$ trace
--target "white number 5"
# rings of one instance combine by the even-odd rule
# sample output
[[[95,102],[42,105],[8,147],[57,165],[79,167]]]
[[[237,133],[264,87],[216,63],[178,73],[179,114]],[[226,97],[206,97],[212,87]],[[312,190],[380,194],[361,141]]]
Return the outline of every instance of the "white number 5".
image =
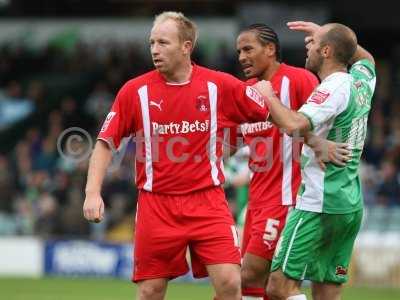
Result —
[[[275,219],[268,219],[266,223],[265,232],[263,236],[264,241],[273,241],[277,239],[278,235],[278,228],[280,221]]]

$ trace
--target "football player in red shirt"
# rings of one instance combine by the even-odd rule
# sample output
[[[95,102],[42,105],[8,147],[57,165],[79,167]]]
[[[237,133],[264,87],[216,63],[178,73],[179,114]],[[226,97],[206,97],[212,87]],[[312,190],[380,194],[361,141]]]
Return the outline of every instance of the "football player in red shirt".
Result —
[[[166,12],[156,17],[150,36],[150,47],[155,70],[128,81],[120,90],[100,132],[89,166],[85,200],[83,208],[85,218],[90,221],[101,221],[104,214],[104,205],[101,195],[101,186],[113,152],[117,150],[123,138],[134,137],[136,143],[135,166],[136,184],[139,190],[138,205],[136,214],[134,268],[132,280],[138,283],[138,300],[164,299],[168,281],[188,272],[186,249],[190,251],[194,277],[209,276],[219,299],[241,299],[240,278],[240,250],[233,219],[229,210],[222,187],[224,180],[222,169],[222,149],[224,129],[246,122],[261,122],[267,119],[268,113],[263,96],[256,90],[267,82],[259,82],[253,88],[228,74],[204,68],[191,62],[191,56],[197,37],[196,25],[180,13]],[[196,266],[206,265],[206,273]]]

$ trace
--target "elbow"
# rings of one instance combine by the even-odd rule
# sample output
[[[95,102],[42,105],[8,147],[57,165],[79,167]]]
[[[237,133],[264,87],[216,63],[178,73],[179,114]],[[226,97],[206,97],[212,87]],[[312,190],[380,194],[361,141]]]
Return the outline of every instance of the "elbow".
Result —
[[[111,138],[107,139],[102,138],[98,138],[98,139],[95,145],[95,149],[98,148],[102,149],[104,151],[114,152],[116,151],[116,147],[112,139]]]
[[[292,137],[295,130],[295,128],[291,126],[289,126],[291,127],[287,126],[284,128],[284,132],[289,136]]]
[[[375,61],[373,56],[372,56],[369,52],[368,55],[367,59],[374,65],[375,65]]]
[[[283,127],[284,130],[287,135],[292,137],[295,136],[303,136],[303,134],[308,125],[308,120],[301,114],[297,112],[293,111],[291,111],[291,112],[285,119],[285,123]]]

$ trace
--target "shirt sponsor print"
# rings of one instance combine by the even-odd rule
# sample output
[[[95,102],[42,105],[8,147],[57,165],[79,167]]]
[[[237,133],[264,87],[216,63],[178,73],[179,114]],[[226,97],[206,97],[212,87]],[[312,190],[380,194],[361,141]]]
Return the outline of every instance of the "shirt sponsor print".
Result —
[[[193,121],[195,122],[183,121],[179,123],[170,122],[169,124],[161,124],[156,122],[152,122],[152,131],[153,135],[176,134],[184,134],[198,132],[205,132],[209,131],[209,120],[205,120],[204,122],[197,120]]]
[[[265,102],[263,96],[254,88],[250,86],[247,86],[246,89],[246,95],[257,104],[261,107],[263,108],[265,106]]]
[[[243,135],[246,135],[256,133],[262,131],[267,130],[274,127],[274,126],[271,122],[267,121],[266,122],[248,123],[242,124],[241,127],[241,131]]]
[[[105,132],[107,129],[114,116],[116,115],[116,112],[110,111],[112,112],[109,112],[103,125],[100,132]]]
[[[308,102],[312,102],[317,104],[321,104],[325,102],[330,95],[330,93],[329,91],[321,90],[318,90],[314,91],[308,100]]]

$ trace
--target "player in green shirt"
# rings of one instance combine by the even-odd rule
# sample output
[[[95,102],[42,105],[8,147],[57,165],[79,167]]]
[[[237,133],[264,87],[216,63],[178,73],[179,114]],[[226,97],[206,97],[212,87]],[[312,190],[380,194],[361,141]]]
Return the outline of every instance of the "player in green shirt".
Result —
[[[268,81],[263,93],[268,95],[266,100],[273,121],[290,135],[304,136],[310,131],[320,137],[334,141],[347,143],[351,153],[350,158],[345,167],[339,167],[329,162],[324,169],[320,168],[314,153],[306,144],[302,151],[302,184],[298,194],[296,208],[290,215],[274,255],[267,292],[270,298],[275,300],[303,300],[307,297],[299,291],[302,279],[312,280],[313,300],[340,300],[342,284],[348,280],[348,268],[355,239],[361,224],[363,204],[360,180],[358,171],[366,133],[368,116],[376,81],[374,60],[370,53],[358,45],[355,33],[349,28],[341,24],[334,23],[321,26],[310,22],[288,22],[289,29],[305,32],[307,53],[306,68],[319,75],[321,82],[298,112],[292,111],[282,105]]]

